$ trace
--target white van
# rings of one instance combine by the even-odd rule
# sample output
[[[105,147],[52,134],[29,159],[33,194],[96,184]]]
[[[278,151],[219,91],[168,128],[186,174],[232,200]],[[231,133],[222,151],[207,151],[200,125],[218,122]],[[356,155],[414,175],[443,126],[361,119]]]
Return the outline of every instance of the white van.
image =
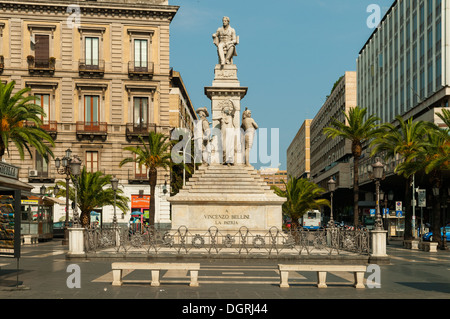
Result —
[[[321,220],[321,212],[318,210],[312,210],[307,212],[298,220],[301,226],[306,229],[315,230],[320,229],[322,225]]]

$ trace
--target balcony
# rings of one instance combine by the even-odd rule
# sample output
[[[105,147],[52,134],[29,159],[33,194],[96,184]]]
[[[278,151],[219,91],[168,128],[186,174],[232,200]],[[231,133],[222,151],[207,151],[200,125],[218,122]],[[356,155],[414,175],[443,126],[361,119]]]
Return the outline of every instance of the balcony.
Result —
[[[51,176],[50,175],[48,171],[34,170],[30,170],[29,168],[28,173],[28,182],[31,183],[53,183],[55,182],[55,178]]]
[[[86,137],[90,139],[92,142],[95,138],[99,138],[103,141],[105,141],[108,133],[107,130],[107,123],[103,122],[92,122],[78,121],[76,124],[76,134],[78,139],[80,140]]]
[[[57,125],[57,121],[42,120],[44,121],[40,127],[41,128],[47,132],[53,139],[57,139],[56,138],[58,132]],[[26,121],[25,125],[28,127],[35,127],[36,125],[34,122],[30,121]]]
[[[53,75],[55,71],[55,58],[43,59],[36,59],[32,56],[28,56],[27,59],[28,64],[28,68],[30,75]]]
[[[130,141],[134,138],[138,138],[136,137],[141,136],[143,137],[148,136],[150,131],[156,132],[160,132],[161,131],[159,126],[154,123],[138,123],[140,124],[132,123],[127,123],[126,126],[126,138]]]
[[[89,61],[88,62],[84,59],[81,60],[79,60],[79,72],[80,76],[86,75],[91,76],[103,76],[105,71],[105,60]]]
[[[129,61],[128,66],[128,71],[129,77],[134,77],[149,78],[153,77],[154,71],[154,63],[152,62],[146,62],[146,63],[135,61]]]
[[[128,169],[128,183],[131,184],[147,184],[149,183],[149,179],[147,174],[145,173],[139,173],[135,172],[135,173],[129,171]]]

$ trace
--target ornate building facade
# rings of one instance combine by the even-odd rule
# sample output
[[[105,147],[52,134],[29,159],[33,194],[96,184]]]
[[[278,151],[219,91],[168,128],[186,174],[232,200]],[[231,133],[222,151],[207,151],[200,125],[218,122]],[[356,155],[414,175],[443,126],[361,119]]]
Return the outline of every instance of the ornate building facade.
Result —
[[[31,88],[30,94],[37,96],[46,113],[44,127],[54,138],[56,146],[53,150],[55,157],[63,158],[66,149],[79,156],[88,170],[114,175],[119,179],[126,196],[131,198],[130,213],[118,214],[120,224],[128,222],[131,212],[145,214],[149,191],[147,172],[130,163],[119,169],[119,163],[123,158],[131,156],[123,147],[139,144],[138,135],[147,136],[151,130],[169,134],[174,125],[171,121],[171,91],[179,86],[179,73],[174,79],[170,64],[170,23],[179,9],[162,0],[140,1],[136,0],[78,1],[76,5],[68,5],[66,1],[58,0],[12,1],[0,1],[0,55],[3,62],[0,77],[2,82],[16,81],[15,91],[27,87]],[[20,179],[33,184],[37,191],[43,184],[48,187],[65,177],[57,173],[54,161],[45,162],[37,153],[21,162],[18,152],[12,149],[6,161],[21,167]],[[166,199],[167,194],[162,191],[169,173],[160,171],[156,191],[156,224],[170,224],[170,206]],[[183,84],[178,91],[189,102],[175,106],[189,109],[177,111],[196,117]],[[112,207],[99,208],[103,223],[111,222],[113,214]],[[55,221],[65,214],[63,206],[55,210]]]

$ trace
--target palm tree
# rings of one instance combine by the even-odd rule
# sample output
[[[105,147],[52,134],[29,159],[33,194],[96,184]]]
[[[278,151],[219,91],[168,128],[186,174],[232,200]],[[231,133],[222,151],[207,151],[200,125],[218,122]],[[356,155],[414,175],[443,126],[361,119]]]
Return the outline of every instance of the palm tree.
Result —
[[[149,225],[154,227],[155,215],[155,189],[157,182],[157,172],[159,168],[164,169],[170,168],[171,164],[171,156],[170,149],[173,143],[168,140],[168,136],[161,133],[150,132],[146,142],[140,135],[139,137],[142,145],[125,147],[124,149],[134,154],[136,157],[128,157],[122,160],[119,165],[121,167],[127,163],[134,162],[140,166],[145,166],[148,171],[149,182],[150,186],[150,197],[149,220]]]
[[[379,130],[378,125],[375,123],[380,120],[378,117],[371,115],[366,117],[367,113],[367,109],[356,106],[356,107],[348,109],[348,113],[343,112],[346,119],[345,123],[333,118],[330,127],[324,128],[324,134],[333,139],[339,137],[350,140],[352,143],[351,149],[354,161],[353,172],[354,216],[354,227],[358,226],[359,222],[359,207],[358,203],[359,199],[359,162],[362,152],[363,145],[375,137]]]
[[[90,213],[96,208],[114,204],[114,192],[112,188],[106,186],[111,185],[112,175],[104,175],[101,171],[93,172],[88,172],[84,166],[80,175],[76,179],[76,184],[75,181],[75,177],[71,175],[72,184],[76,185],[77,195],[77,205],[80,212],[81,227],[87,227],[90,223]],[[128,197],[122,195],[123,191],[119,188],[116,192],[116,206],[123,212],[127,212],[129,199]],[[58,181],[57,183],[60,187],[57,197],[66,197],[67,187],[65,181]],[[75,199],[75,188],[69,185],[69,197],[73,202]]]
[[[276,186],[272,186],[275,192],[278,196],[287,198],[286,202],[282,204],[282,210],[284,214],[292,219],[292,224],[294,229],[299,227],[298,219],[304,215],[307,211],[320,208],[322,206],[331,206],[328,200],[319,198],[325,191],[325,190],[309,180],[304,178],[294,178],[290,175],[288,182],[282,181],[286,189],[281,189]]]
[[[33,103],[38,99],[34,96],[25,96],[30,90],[30,88],[23,88],[13,95],[13,90],[16,82],[12,81],[5,85],[0,82],[0,117],[1,121],[0,130],[0,162],[9,148],[9,142],[13,142],[19,152],[21,159],[24,159],[24,149],[26,149],[32,158],[30,146],[34,147],[43,157],[48,162],[48,154],[53,155],[50,147],[55,145],[53,140],[49,134],[41,128],[42,122],[41,117],[46,116],[41,106]],[[33,125],[26,125],[27,121]],[[48,142],[50,146],[45,143],[44,141]]]
[[[406,179],[405,188],[405,203],[406,207],[405,218],[405,234],[404,239],[408,240],[412,239],[412,212],[409,204],[412,198],[410,186],[412,182],[412,176],[421,169],[416,165],[408,163],[414,163],[423,148],[423,137],[426,135],[427,125],[424,121],[413,121],[411,117],[406,121],[400,116],[396,116],[397,126],[391,123],[385,123],[380,126],[381,130],[377,137],[371,143],[372,148],[371,155],[383,153],[385,160],[396,158],[398,154],[403,161],[403,165],[397,165],[394,171],[398,175],[402,176]],[[409,169],[403,169],[407,167]]]
[[[443,128],[439,127],[433,123],[425,123],[426,129],[427,127],[425,138],[421,141],[422,147],[417,153],[415,162],[405,162],[399,165],[399,171],[408,173],[422,171],[426,174],[433,188],[441,189],[445,189],[450,185],[446,185],[443,177],[445,172],[450,172],[450,111],[442,110],[443,114],[437,114],[447,126]],[[441,225],[440,220],[440,215],[441,209],[440,204],[440,200],[432,200],[432,217],[433,215],[432,230],[433,234],[439,234]],[[441,247],[442,243],[440,236],[433,236],[433,241],[437,242]],[[443,196],[441,190],[436,196]]]

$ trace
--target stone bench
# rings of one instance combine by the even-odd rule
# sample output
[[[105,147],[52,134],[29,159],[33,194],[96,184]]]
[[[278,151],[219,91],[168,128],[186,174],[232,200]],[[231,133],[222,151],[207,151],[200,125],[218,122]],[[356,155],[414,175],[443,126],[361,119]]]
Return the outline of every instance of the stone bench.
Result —
[[[419,240],[404,240],[403,244],[404,248],[409,249],[418,250],[419,248]]]
[[[200,263],[164,263],[142,262],[112,262],[113,279],[112,286],[122,286],[122,276],[123,270],[135,270],[140,269],[151,270],[152,281],[151,282],[151,286],[160,286],[159,274],[160,270],[183,270],[190,271],[190,287],[198,287],[198,272],[200,268]]]
[[[317,287],[320,288],[327,288],[326,280],[326,276],[327,272],[353,272],[355,281],[353,286],[356,288],[365,288],[363,281],[364,279],[364,274],[367,270],[367,266],[363,265],[324,265],[302,264],[289,265],[283,264],[279,264],[280,278],[280,287],[289,287],[288,281],[288,277],[289,271],[312,271],[317,272],[317,276],[318,280]]]
[[[39,235],[37,234],[32,234],[34,235],[27,234],[22,236],[22,241],[24,245],[31,244],[36,244],[38,243]]]
[[[438,243],[436,242],[427,242],[425,241],[420,244],[422,250],[423,250],[427,252],[437,252],[437,247]]]

